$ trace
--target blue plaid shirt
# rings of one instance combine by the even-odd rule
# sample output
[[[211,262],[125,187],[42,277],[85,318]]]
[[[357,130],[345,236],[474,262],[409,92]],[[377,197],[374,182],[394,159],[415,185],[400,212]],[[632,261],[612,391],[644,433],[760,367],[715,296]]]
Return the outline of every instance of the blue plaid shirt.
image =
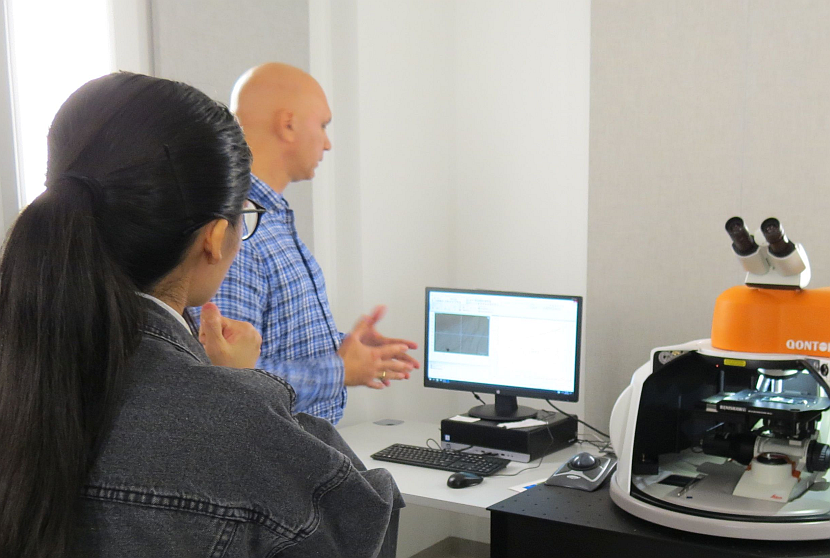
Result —
[[[219,290],[213,300],[227,318],[250,322],[261,334],[263,339],[258,368],[286,379],[298,394],[294,412],[303,412],[323,418],[335,424],[342,418],[347,396],[344,380],[343,360],[336,354],[344,335],[338,331],[330,311],[322,270],[313,256],[298,236],[294,224],[294,215],[285,198],[253,175],[249,198],[267,209],[253,237],[241,243],[240,250]],[[193,308],[193,315],[198,321],[199,309]]]

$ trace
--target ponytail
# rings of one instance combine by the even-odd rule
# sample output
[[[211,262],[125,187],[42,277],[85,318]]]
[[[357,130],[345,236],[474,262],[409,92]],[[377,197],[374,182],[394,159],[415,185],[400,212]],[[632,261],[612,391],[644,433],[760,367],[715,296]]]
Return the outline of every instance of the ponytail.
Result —
[[[116,73],[91,81],[72,94],[55,116],[48,137],[47,191],[20,214],[7,240],[0,264],[0,453],[0,557],[31,558],[61,557],[70,550],[80,491],[118,411],[126,365],[137,346],[143,313],[138,291],[150,293],[183,261],[201,226],[219,217],[236,224],[250,185],[250,153],[239,126],[227,109],[186,84],[136,74]]]
[[[95,206],[100,193],[80,177],[64,176],[20,215],[9,237],[0,266],[0,447],[3,454],[0,484],[0,556],[35,558],[65,555],[80,491],[120,394],[125,361],[137,345],[140,312],[135,287],[111,258],[96,221]]]

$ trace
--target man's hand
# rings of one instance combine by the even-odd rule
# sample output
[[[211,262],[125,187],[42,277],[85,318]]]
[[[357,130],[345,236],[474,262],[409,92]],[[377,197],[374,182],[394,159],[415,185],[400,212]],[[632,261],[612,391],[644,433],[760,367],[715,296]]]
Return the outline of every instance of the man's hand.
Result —
[[[382,319],[385,314],[386,310],[385,306],[380,305],[375,307],[368,318],[367,327],[362,336],[361,341],[363,344],[371,347],[381,347],[387,345],[406,345],[408,349],[417,349],[418,345],[414,342],[409,340],[388,338],[380,334],[375,327],[375,324]],[[407,362],[414,368],[420,368],[420,363],[408,354],[404,354],[400,360]],[[389,382],[383,382],[388,386]]]
[[[384,338],[374,328],[375,324],[383,315],[384,308],[378,306],[371,316],[363,316],[344,340],[338,352],[345,364],[345,386],[365,385],[375,389],[381,389],[390,385],[391,380],[409,379],[409,372],[415,367],[419,367],[419,363],[405,352],[411,348],[416,348],[416,344],[408,341]]]
[[[202,307],[199,340],[205,348],[207,354],[214,365],[236,368],[254,368],[259,357],[262,339],[260,334],[250,323],[229,319],[222,316],[217,306],[213,303],[207,303]]]

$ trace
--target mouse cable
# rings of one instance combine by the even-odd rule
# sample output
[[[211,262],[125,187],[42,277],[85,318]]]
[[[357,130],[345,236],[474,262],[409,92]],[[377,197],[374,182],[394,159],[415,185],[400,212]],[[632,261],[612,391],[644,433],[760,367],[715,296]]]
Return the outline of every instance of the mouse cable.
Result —
[[[576,415],[572,415],[563,411],[552,403],[550,400],[546,399],[545,400],[548,404],[557,411],[573,419],[601,435],[607,438],[611,438],[608,434],[603,432],[592,426],[586,422],[580,419]]]

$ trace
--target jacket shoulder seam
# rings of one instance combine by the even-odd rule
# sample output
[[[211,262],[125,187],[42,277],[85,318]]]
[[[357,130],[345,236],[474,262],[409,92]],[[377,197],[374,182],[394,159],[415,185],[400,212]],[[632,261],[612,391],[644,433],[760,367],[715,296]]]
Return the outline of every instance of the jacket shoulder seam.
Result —
[[[166,335],[162,331],[150,326],[144,326],[141,330],[143,333],[149,336],[169,343],[179,350],[188,354],[201,363],[201,359],[196,354],[183,344]]]

